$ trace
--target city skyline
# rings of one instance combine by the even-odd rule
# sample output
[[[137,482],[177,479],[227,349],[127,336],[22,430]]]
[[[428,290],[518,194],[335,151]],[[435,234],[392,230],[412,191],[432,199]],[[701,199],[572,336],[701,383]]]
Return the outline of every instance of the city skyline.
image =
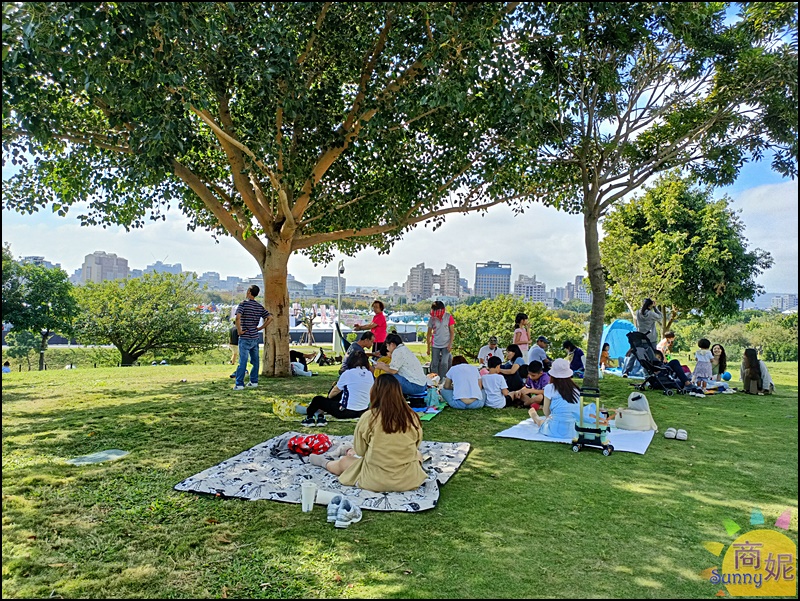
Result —
[[[492,260],[513,265],[512,282],[522,275],[533,276],[549,285],[572,280],[576,273],[585,272],[586,263],[582,215],[571,215],[537,204],[518,215],[501,205],[483,214],[453,215],[435,232],[424,226],[415,227],[396,243],[389,254],[380,255],[373,249],[362,250],[353,258],[335,252],[333,261],[326,266],[316,266],[305,256],[296,254],[289,261],[289,271],[301,282],[313,284],[323,275],[335,275],[338,261],[344,259],[347,279],[355,285],[366,288],[391,286],[392,282],[404,283],[410,266],[425,262],[441,267],[446,262],[453,264],[473,282],[475,263]],[[74,206],[67,217],[60,217],[47,210],[28,215],[2,209],[3,242],[10,242],[14,256],[44,256],[48,261],[61,263],[68,275],[80,267],[86,255],[100,249],[127,258],[131,266],[141,267],[159,260],[181,262],[185,270],[199,273],[214,271],[223,276],[253,277],[259,274],[255,260],[231,238],[221,237],[217,244],[206,231],[186,231],[187,220],[174,207],[166,212],[166,220],[146,224],[144,228],[127,232],[121,227],[81,227],[76,217],[82,207]],[[726,193],[733,198],[732,208],[739,210],[750,248],[761,248],[773,254],[775,265],[756,279],[767,291],[792,294],[798,291],[797,228],[798,214],[797,183],[772,172],[767,163],[747,164],[735,185],[715,190],[715,197]],[[3,168],[4,179],[11,175],[11,169]]]

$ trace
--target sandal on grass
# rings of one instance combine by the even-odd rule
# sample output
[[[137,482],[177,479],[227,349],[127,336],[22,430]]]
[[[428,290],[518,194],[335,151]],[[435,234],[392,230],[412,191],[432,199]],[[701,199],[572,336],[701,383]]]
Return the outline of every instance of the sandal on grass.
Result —
[[[685,429],[678,429],[676,435],[676,440],[686,441],[688,439],[688,435]]]
[[[675,428],[671,427],[665,431],[664,436],[665,438],[670,439],[675,439],[677,434],[677,432]]]

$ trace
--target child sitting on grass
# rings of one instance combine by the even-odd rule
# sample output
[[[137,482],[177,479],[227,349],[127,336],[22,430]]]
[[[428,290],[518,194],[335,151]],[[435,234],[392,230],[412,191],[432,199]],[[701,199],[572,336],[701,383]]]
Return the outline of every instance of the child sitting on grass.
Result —
[[[509,396],[506,380],[500,372],[501,364],[501,358],[492,356],[487,360],[488,373],[481,378],[483,388],[486,407],[495,408],[505,408],[506,402],[511,400]]]
[[[537,410],[541,407],[544,397],[544,389],[550,382],[550,378],[549,374],[543,371],[543,364],[539,361],[532,361],[528,367],[528,375],[526,380],[525,387],[509,394],[514,401],[516,405],[526,407],[533,407]]]
[[[539,416],[536,409],[532,407],[529,411],[529,415],[536,425],[540,426],[540,433],[548,437],[561,438],[572,438],[574,431],[574,424],[579,419],[580,404],[580,390],[572,379],[573,372],[569,367],[569,362],[565,359],[556,359],[549,373],[551,383],[545,386],[543,393],[544,398],[543,407],[544,418]]]

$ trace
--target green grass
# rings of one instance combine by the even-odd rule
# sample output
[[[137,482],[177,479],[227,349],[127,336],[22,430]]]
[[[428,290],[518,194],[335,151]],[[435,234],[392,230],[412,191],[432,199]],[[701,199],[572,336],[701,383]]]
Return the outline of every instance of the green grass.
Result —
[[[786,507],[794,510],[789,536],[797,542],[798,414],[797,364],[770,365],[779,393],[773,396],[722,395],[701,399],[648,394],[660,430],[673,426],[688,429],[688,442],[669,441],[658,434],[644,457],[620,452],[608,458],[593,450],[573,454],[568,446],[494,438],[493,434],[525,418],[523,410],[446,411],[424,426],[426,440],[469,441],[473,448],[461,470],[442,488],[439,508],[420,514],[366,512],[362,522],[344,531],[327,524],[321,506],[304,515],[298,505],[221,499],[173,491],[176,482],[296,426],[277,420],[270,410],[269,398],[309,399],[332,383],[336,368],[322,368],[320,377],[261,382],[259,389],[232,392],[229,366],[203,365],[84,369],[6,374],[3,379],[3,597],[358,597],[711,597],[719,590],[698,574],[717,560],[702,547],[702,541],[732,542],[722,523],[730,518],[747,530],[751,508],[760,507],[770,525]],[[78,467],[68,465],[63,460],[112,447],[132,452],[121,461]],[[610,408],[623,405],[631,388],[625,380],[608,377],[602,381],[603,400]],[[353,423],[330,423],[327,433],[352,434]]]

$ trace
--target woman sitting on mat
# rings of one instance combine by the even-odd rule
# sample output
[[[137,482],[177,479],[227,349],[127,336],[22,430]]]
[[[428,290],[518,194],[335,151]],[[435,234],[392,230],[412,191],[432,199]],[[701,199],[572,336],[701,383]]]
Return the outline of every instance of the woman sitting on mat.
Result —
[[[572,379],[573,372],[569,367],[569,362],[565,359],[555,359],[549,374],[551,383],[545,386],[543,393],[544,399],[543,407],[544,417],[540,417],[534,407],[529,410],[530,417],[540,428],[540,433],[546,436],[557,438],[572,438],[574,434],[574,424],[579,419],[580,404],[580,390]]]
[[[336,460],[329,460],[321,455],[310,455],[309,461],[337,476],[342,485],[355,486],[376,492],[398,492],[416,489],[426,480],[427,475],[421,466],[422,456],[418,449],[422,439],[422,428],[418,416],[406,403],[398,380],[393,375],[385,375],[375,381],[370,394],[370,408],[360,418],[354,430],[353,447],[341,446],[336,453],[342,457]]]
[[[525,383],[523,378],[527,376],[527,367],[521,351],[518,345],[514,344],[509,344],[505,351],[506,355],[506,361],[501,367],[500,372],[506,380],[508,390],[513,392],[522,389]],[[526,366],[524,376],[519,371],[522,366]]]
[[[370,401],[370,392],[374,382],[374,377],[369,368],[369,360],[363,352],[351,356],[349,367],[339,378],[326,397],[320,395],[313,398],[306,411],[307,417],[300,422],[302,426],[327,426],[327,421],[323,413],[328,413],[339,419],[347,419],[358,418],[368,409]]]

